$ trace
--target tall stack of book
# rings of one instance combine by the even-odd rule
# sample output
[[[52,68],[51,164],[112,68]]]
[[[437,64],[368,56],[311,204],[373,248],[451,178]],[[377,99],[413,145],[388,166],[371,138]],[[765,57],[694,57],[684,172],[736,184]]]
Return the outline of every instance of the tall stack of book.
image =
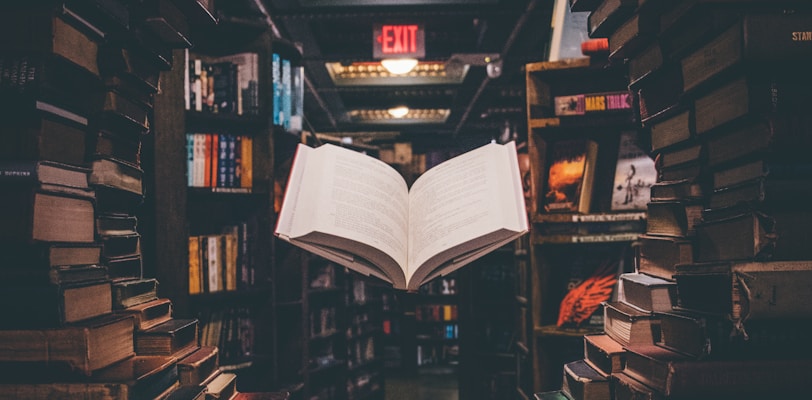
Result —
[[[3,299],[0,362],[5,366],[0,398],[62,398],[102,396],[106,398],[156,398],[169,392],[178,383],[175,358],[136,355],[134,316],[113,311],[118,269],[109,260],[134,251],[139,247],[133,219],[112,212],[122,205],[107,188],[136,181],[134,176],[119,174],[114,152],[127,149],[137,163],[137,144],[120,145],[110,141],[108,133],[125,133],[120,116],[135,116],[146,122],[146,109],[123,94],[127,90],[123,75],[110,73],[108,51],[116,36],[128,30],[129,8],[115,2],[39,2],[23,5],[4,6],[0,31],[0,95],[4,122],[0,180],[5,192],[2,202],[2,262]]]
[[[661,398],[750,398],[800,393],[812,368],[812,357],[803,333],[812,325],[812,314],[807,297],[812,281],[812,254],[804,242],[812,213],[807,207],[812,197],[812,166],[803,153],[812,142],[812,120],[804,108],[812,97],[807,69],[812,42],[806,28],[812,21],[812,12],[805,2],[723,1],[649,2],[635,1],[591,1],[590,33],[609,38],[611,60],[628,64],[630,84],[643,129],[649,132],[652,155],[657,158],[658,182],[651,189],[647,233],[640,239],[637,274],[621,276],[625,302],[636,305],[627,314],[644,310],[655,317],[653,343],[623,343],[613,331],[634,333],[634,323],[611,327],[609,315],[620,307],[607,303],[606,335],[615,340],[607,344],[603,336],[586,337],[586,364],[595,367],[595,358],[605,361],[602,377],[608,377],[614,399]],[[636,299],[660,292],[663,306],[659,311],[652,301],[647,311]]]

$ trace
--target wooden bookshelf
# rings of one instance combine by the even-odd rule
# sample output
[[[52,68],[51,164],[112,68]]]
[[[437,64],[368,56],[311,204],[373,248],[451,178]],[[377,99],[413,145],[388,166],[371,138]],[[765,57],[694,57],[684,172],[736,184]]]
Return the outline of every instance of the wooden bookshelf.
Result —
[[[586,111],[580,106],[560,110],[562,98],[576,98],[610,94],[628,98],[624,93],[628,83],[625,68],[588,58],[528,64],[526,70],[528,125],[528,149],[531,165],[531,196],[529,209],[532,225],[528,248],[529,266],[526,278],[529,286],[525,304],[526,321],[518,320],[528,331],[517,352],[517,373],[520,396],[529,398],[535,393],[560,389],[562,364],[583,358],[583,335],[602,328],[602,311],[599,307],[590,317],[577,324],[569,322],[559,326],[562,301],[569,291],[605,264],[611,263],[616,273],[632,270],[631,245],[646,228],[646,208],[621,210],[612,206],[613,196],[618,189],[615,183],[616,166],[622,132],[637,130],[630,104],[618,109],[600,108],[600,102],[594,104],[591,112],[587,102]],[[588,139],[597,144],[597,156],[590,161],[595,163],[592,185],[578,189],[588,191],[591,197],[589,209],[583,212],[552,212],[545,209],[552,144],[569,139]],[[532,378],[526,378],[528,368],[532,373]]]

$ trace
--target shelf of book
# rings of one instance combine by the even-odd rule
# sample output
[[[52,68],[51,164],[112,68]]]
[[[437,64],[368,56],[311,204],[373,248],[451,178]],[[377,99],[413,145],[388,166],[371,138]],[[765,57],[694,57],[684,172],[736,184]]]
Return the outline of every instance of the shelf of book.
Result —
[[[529,243],[528,293],[525,314],[519,313],[518,324],[530,331],[518,342],[523,344],[533,373],[531,386],[519,390],[526,395],[561,388],[561,364],[575,360],[583,350],[582,335],[593,332],[601,317],[599,299],[608,300],[612,298],[617,275],[632,267],[629,254],[632,245],[647,228],[648,189],[656,180],[654,162],[643,149],[649,148],[644,136],[638,134],[625,67],[586,57],[527,65],[528,152],[530,160],[530,218],[533,223]],[[517,351],[519,359],[525,352]]]

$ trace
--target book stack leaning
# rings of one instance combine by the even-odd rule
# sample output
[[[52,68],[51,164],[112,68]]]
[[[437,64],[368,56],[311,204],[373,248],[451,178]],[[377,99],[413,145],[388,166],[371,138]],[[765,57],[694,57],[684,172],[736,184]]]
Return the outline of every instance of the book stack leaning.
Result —
[[[0,310],[0,360],[4,373],[0,381],[0,399],[82,398],[115,399],[149,399],[166,397],[179,386],[177,360],[197,348],[196,320],[185,321],[184,347],[167,351],[150,347],[150,337],[179,330],[171,316],[171,301],[157,298],[157,280],[143,276],[136,212],[144,197],[140,163],[141,137],[149,132],[149,118],[161,71],[172,66],[161,61],[172,48],[144,26],[147,11],[114,2],[45,2],[4,7],[0,23],[0,93],[4,124],[0,131],[4,143],[0,152],[0,184],[5,195],[0,200],[0,280],[3,306]]]
[[[590,35],[609,38],[610,59],[628,64],[630,85],[643,130],[650,133],[651,154],[657,160],[658,181],[651,189],[647,230],[639,242],[635,274],[622,274],[619,302],[606,303],[604,334],[586,336],[584,360],[565,365],[564,390],[538,394],[536,398],[617,399],[742,399],[786,396],[803,392],[812,367],[807,333],[812,325],[812,248],[805,243],[812,216],[812,164],[805,153],[812,143],[812,117],[806,109],[812,98],[808,71],[812,41],[807,40],[812,11],[804,2],[714,1],[659,2],[629,1],[570,2],[590,5]]]

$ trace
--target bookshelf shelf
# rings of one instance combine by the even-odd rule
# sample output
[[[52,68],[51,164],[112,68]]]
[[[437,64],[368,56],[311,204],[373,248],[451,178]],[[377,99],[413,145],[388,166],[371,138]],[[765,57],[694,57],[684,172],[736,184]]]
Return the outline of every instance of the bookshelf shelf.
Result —
[[[528,154],[530,158],[530,218],[532,222],[529,244],[529,289],[518,324],[528,327],[529,333],[521,341],[527,348],[519,351],[526,361],[518,371],[521,380],[528,370],[534,371],[531,382],[519,387],[524,394],[561,389],[561,364],[583,358],[583,334],[596,332],[588,326],[597,326],[602,316],[599,309],[573,321],[570,310],[561,306],[569,292],[594,274],[614,274],[631,269],[631,246],[645,230],[647,221],[646,203],[631,184],[650,185],[656,179],[653,162],[642,149],[647,147],[641,135],[636,135],[636,119],[632,109],[626,67],[583,58],[528,64],[526,68],[528,135]],[[560,168],[575,159],[582,160],[584,166],[575,186],[558,183]],[[643,161],[629,161],[632,153],[629,149]],[[636,168],[627,166],[633,162]]]
[[[216,24],[193,17],[190,21],[194,47],[189,51],[175,50],[173,69],[162,75],[160,92],[156,97],[154,130],[161,134],[151,136],[144,149],[152,172],[148,179],[148,190],[156,196],[147,206],[149,226],[153,229],[151,240],[143,242],[144,252],[154,266],[160,292],[172,300],[176,317],[199,317],[202,331],[221,332],[201,336],[201,344],[218,346],[224,365],[232,364],[240,391],[273,391],[278,383],[275,368],[275,315],[272,261],[273,181],[272,159],[273,147],[271,123],[270,72],[271,33],[267,29],[229,38],[227,46],[217,32],[230,29],[228,20]],[[256,73],[252,77],[258,90],[256,115],[240,114],[236,106],[217,114],[194,111],[189,83],[197,77],[188,69],[197,60],[216,61],[236,72],[237,60],[225,58],[236,53],[256,53]],[[251,138],[250,147],[246,141],[239,154],[250,154],[252,181],[239,182],[226,177],[218,187],[189,187],[190,172],[198,166],[190,163],[193,137],[204,134],[234,137],[236,155],[236,137]],[[206,256],[216,251],[217,268],[236,272],[238,279],[226,278],[237,289],[190,295],[190,271],[193,266],[202,270],[203,264],[189,261],[204,259],[200,249],[197,257],[190,257],[190,243],[208,243]],[[235,90],[216,93],[219,102],[225,99],[236,105]],[[244,365],[243,359],[248,353],[252,364]],[[227,154],[225,160],[239,163]],[[211,245],[212,238],[223,246]],[[241,344],[231,343],[239,336]]]
[[[560,328],[555,325],[547,325],[545,326],[541,326],[534,329],[535,336],[554,337],[572,337],[579,338],[587,334],[596,333],[600,332],[602,328],[601,327],[591,328],[580,328],[574,329]]]

